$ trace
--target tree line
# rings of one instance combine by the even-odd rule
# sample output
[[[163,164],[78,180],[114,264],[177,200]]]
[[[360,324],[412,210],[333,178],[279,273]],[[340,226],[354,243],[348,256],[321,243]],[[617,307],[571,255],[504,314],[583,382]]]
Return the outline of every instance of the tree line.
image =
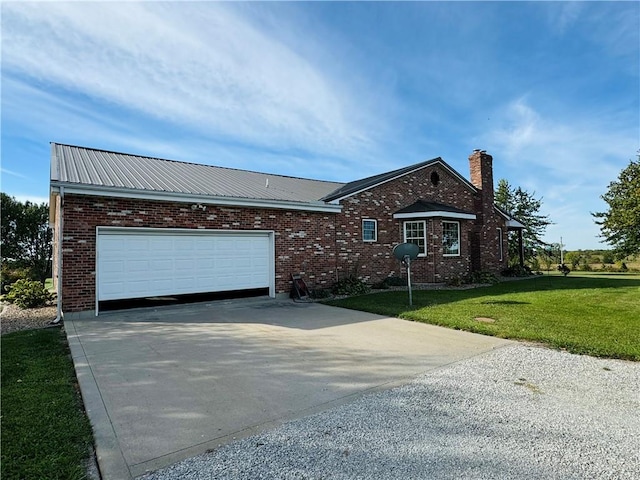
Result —
[[[28,201],[22,202],[4,193],[0,193],[1,235],[2,284],[11,283],[19,278],[26,278],[44,283],[51,273],[52,243],[52,231],[49,227],[49,210],[47,202],[39,204]]]

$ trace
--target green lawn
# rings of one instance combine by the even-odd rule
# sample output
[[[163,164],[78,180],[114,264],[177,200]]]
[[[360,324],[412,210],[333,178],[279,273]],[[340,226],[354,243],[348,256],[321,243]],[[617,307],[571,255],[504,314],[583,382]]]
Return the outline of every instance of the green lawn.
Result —
[[[331,301],[326,303],[336,306],[360,310],[505,338],[534,341],[575,353],[640,361],[640,274],[605,274],[581,276],[571,273],[568,277],[556,276],[542,276],[467,290],[413,291],[414,307],[408,307],[408,292],[386,292]],[[494,324],[477,321],[479,317],[494,319]]]
[[[85,466],[91,450],[92,436],[89,422],[84,413],[68,348],[64,334],[59,328],[10,333],[1,337],[1,400],[2,404],[1,427],[1,479],[83,479],[86,474]]]

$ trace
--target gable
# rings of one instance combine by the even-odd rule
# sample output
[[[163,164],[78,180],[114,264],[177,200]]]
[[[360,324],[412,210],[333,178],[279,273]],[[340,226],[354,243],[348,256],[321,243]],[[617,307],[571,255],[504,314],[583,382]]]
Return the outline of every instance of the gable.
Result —
[[[384,184],[427,168],[432,168],[437,166],[442,168],[458,180],[461,184],[475,194],[478,190],[467,180],[463,177],[439,157],[433,159],[389,172],[358,180],[348,183],[321,199],[326,202],[332,202],[336,203],[349,197],[353,196]]]

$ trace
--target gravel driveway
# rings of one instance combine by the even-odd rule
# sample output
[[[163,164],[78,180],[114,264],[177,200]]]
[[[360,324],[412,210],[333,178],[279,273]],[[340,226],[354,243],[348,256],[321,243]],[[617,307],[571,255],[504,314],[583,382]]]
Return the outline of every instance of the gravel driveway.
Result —
[[[287,424],[263,434],[245,439],[141,477],[146,480],[195,479],[395,479],[419,478],[484,479],[494,478],[637,479],[640,469],[640,364],[575,355],[524,344],[516,344],[431,372],[402,387],[366,396],[353,403]]]

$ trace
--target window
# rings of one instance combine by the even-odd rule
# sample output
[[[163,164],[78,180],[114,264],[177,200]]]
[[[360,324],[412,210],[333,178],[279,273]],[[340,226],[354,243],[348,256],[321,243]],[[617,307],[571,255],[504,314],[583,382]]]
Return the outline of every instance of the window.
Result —
[[[377,220],[369,219],[363,219],[362,224],[363,242],[377,242]]]
[[[498,238],[499,256],[499,260],[503,262],[503,232],[502,228],[497,228],[498,234]]]
[[[404,223],[404,241],[408,243],[413,243],[419,246],[419,256],[425,256],[427,252],[426,247],[426,221],[409,221]]]
[[[443,256],[460,256],[460,229],[459,222],[443,221]]]

